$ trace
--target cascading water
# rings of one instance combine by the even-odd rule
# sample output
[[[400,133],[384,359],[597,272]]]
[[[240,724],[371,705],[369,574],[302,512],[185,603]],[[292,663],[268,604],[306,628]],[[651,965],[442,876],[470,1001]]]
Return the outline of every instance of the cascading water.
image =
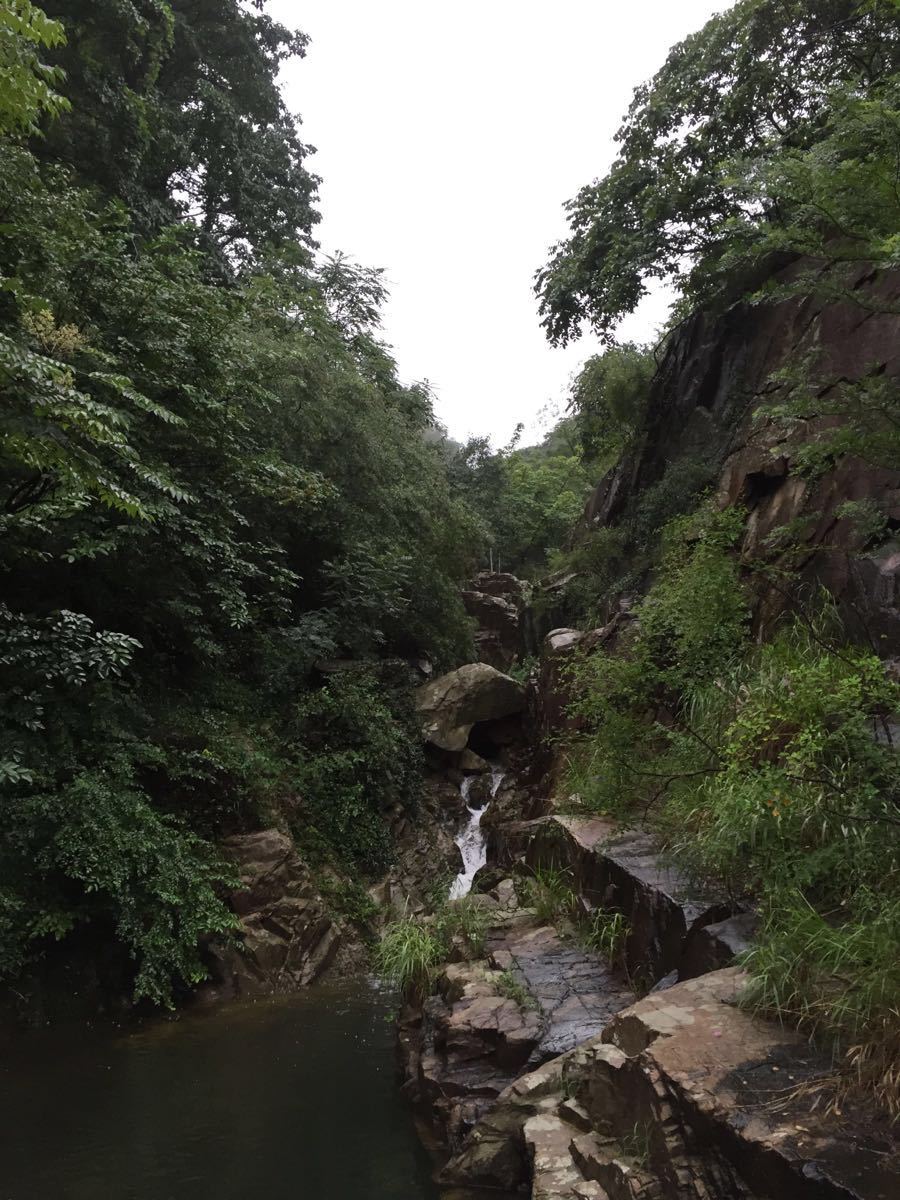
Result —
[[[481,821],[490,801],[479,807],[472,807],[469,803],[469,794],[476,776],[465,776],[460,785],[460,794],[466,803],[469,819],[455,840],[460,850],[463,862],[463,870],[457,876],[450,888],[449,899],[454,900],[462,898],[470,892],[475,875],[480,868],[486,864],[487,854],[487,844],[481,829]],[[491,776],[490,799],[494,798],[506,774],[498,764],[491,764]]]

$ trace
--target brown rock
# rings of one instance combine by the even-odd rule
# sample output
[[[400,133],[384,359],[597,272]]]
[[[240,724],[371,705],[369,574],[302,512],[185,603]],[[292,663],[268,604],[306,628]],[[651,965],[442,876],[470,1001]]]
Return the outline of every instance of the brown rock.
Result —
[[[477,722],[496,720],[522,711],[525,702],[524,689],[521,684],[486,663],[468,664],[423,685],[416,690],[416,706],[422,720],[425,739],[444,750],[459,751],[464,749],[473,725]]]
[[[235,859],[241,878],[241,887],[230,896],[232,907],[241,920],[237,944],[216,944],[210,948],[211,982],[202,988],[204,999],[225,999],[291,991],[317,980],[332,962],[340,944],[340,932],[332,923],[305,867],[297,854],[291,839],[279,830],[271,829],[226,839],[222,847]]]

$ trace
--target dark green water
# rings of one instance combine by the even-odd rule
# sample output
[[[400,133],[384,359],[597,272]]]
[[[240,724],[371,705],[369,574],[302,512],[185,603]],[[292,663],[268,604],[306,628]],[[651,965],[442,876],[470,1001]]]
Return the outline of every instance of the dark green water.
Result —
[[[70,1028],[23,1035],[3,1048],[0,1070],[0,1200],[408,1200],[437,1200],[429,1159],[419,1143],[409,1110],[398,1093],[394,1066],[393,997],[360,983],[314,988],[300,996],[220,1009],[118,1035]]]

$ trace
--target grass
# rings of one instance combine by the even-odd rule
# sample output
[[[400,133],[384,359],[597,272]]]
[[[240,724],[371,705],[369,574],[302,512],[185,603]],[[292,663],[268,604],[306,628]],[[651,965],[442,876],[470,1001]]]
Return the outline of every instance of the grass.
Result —
[[[601,909],[596,910],[588,920],[585,942],[587,946],[604,956],[614,966],[624,965],[625,948],[629,932],[629,923],[622,913]]]
[[[421,1003],[431,993],[439,965],[447,960],[455,941],[468,959],[478,959],[484,956],[486,937],[490,922],[490,912],[473,897],[465,897],[459,900],[445,902],[430,920],[407,917],[389,923],[375,952],[375,968],[386,979],[398,985],[405,999],[412,1003]]]
[[[538,1009],[537,1002],[530,992],[513,974],[510,970],[505,970],[496,977],[495,985],[499,994],[516,1003],[521,1009]]]
[[[386,929],[375,953],[376,964],[380,974],[399,987],[405,999],[412,1003],[421,1003],[430,993],[433,985],[435,969],[443,958],[443,945],[436,935],[421,922],[411,918],[405,918],[391,923]]]
[[[486,906],[479,903],[477,897],[467,896],[457,900],[445,902],[435,915],[435,926],[437,934],[448,953],[454,938],[459,938],[467,958],[476,959],[483,957],[485,949],[486,937],[490,922],[490,913]]]
[[[649,1123],[636,1123],[633,1128],[619,1138],[623,1156],[631,1161],[639,1168],[647,1168],[650,1163],[651,1141],[651,1127]]]
[[[571,873],[568,869],[550,866],[534,868],[532,877],[526,881],[525,891],[528,905],[533,908],[538,919],[542,921],[555,922],[574,913],[577,903],[577,898],[573,890]]]

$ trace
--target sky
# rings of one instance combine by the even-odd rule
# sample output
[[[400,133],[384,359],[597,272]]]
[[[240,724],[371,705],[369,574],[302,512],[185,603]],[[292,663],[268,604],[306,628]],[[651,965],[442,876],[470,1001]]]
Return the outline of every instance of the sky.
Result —
[[[525,425],[523,444],[534,443],[564,410],[569,379],[598,345],[590,336],[565,349],[550,348],[540,327],[532,280],[552,244],[567,234],[563,203],[608,167],[614,156],[614,136],[635,87],[662,65],[669,47],[729,5],[729,0],[459,0],[271,0],[266,11],[286,25],[303,29],[312,39],[306,58],[286,65],[282,79],[286,103],[302,118],[303,138],[317,148],[310,167],[321,177],[319,240],[325,253],[341,251],[365,266],[383,267],[391,295],[384,314],[383,337],[392,346],[403,381],[428,380],[435,392],[437,417],[459,441],[471,434],[488,434],[496,447],[507,443],[519,421]],[[658,291],[620,329],[621,338],[650,340],[666,318],[667,295]]]

